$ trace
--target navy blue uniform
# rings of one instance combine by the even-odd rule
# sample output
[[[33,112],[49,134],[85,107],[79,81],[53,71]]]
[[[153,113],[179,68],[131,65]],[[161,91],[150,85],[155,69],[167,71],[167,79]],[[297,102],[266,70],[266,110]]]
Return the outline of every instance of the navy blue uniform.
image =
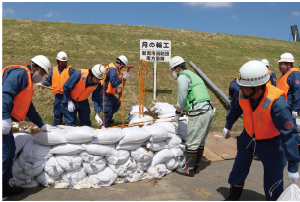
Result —
[[[271,84],[276,87],[276,74],[273,72],[271,72],[270,77]]]
[[[287,94],[288,103],[291,107],[293,112],[294,111],[297,112],[299,111],[300,101],[300,72],[294,72],[290,75],[289,76],[287,80],[287,83],[290,87]]]
[[[229,95],[231,98],[232,99],[235,93],[235,92],[239,90],[239,87],[237,83],[236,84],[236,79],[235,79],[231,81],[229,87]]]

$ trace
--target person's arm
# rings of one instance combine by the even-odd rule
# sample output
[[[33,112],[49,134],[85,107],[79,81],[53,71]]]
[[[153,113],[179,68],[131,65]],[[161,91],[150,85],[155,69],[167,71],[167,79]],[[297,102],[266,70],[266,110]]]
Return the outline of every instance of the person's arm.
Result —
[[[300,101],[300,73],[298,72],[294,72],[290,75],[291,79],[289,81],[290,88],[292,97],[291,102],[292,106],[292,110],[293,112],[297,112],[299,111]]]
[[[72,67],[70,68],[69,69],[69,76],[71,76],[75,71],[76,70]]]
[[[28,117],[30,121],[37,125],[40,129],[44,124],[42,120],[42,119],[39,114],[36,110],[32,102],[31,103],[29,109],[26,115],[26,117]]]
[[[63,87],[64,93],[64,102],[72,101],[71,100],[71,90],[73,90],[74,89],[76,84],[78,83],[81,77],[81,72],[79,71],[75,71],[68,79],[65,83]]]
[[[236,91],[233,96],[231,103],[230,108],[227,114],[226,119],[226,123],[225,128],[229,130],[231,130],[231,129],[233,125],[242,114],[243,113],[242,109],[239,104],[239,91]]]
[[[111,83],[112,87],[115,88],[121,84],[122,82],[123,77],[120,77],[119,79],[117,72],[118,71],[114,68],[110,68],[107,74],[106,75],[108,79]]]
[[[282,144],[285,151],[285,153],[288,163],[288,171],[292,173],[298,172],[299,160],[299,153],[298,149],[297,140],[298,136],[297,127],[293,118],[292,118],[290,106],[287,104],[286,100],[282,95],[280,98],[275,101],[274,102],[272,106],[271,111],[272,120],[275,126],[280,133],[284,136]]]
[[[273,71],[270,76],[271,84],[276,87],[276,75]]]
[[[185,109],[185,105],[187,98],[189,85],[190,83],[190,79],[189,77],[185,75],[181,75],[177,80],[177,90],[178,88],[177,95],[177,105],[176,103],[177,111],[180,112],[181,112],[181,110]]]
[[[53,68],[52,68],[49,73],[47,78],[46,79],[42,84],[44,86],[52,86],[52,80],[53,72]]]

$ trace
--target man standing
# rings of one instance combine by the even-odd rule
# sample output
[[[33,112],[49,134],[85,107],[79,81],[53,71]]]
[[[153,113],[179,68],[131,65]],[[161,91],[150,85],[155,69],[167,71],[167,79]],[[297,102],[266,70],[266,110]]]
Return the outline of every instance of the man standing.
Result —
[[[68,65],[68,58],[66,53],[62,51],[58,53],[56,58],[58,66],[53,67],[50,72],[46,80],[42,83],[38,83],[37,86],[42,86],[40,85],[47,86],[52,86],[52,88],[57,89],[58,90],[52,90],[55,95],[53,111],[54,117],[54,121],[53,126],[60,125],[62,124],[62,121],[63,115],[68,116],[69,116],[68,111],[64,111],[68,113],[66,114],[62,113],[63,92],[59,91],[56,91],[59,90],[63,90],[63,85],[74,72],[75,70],[72,66]]]
[[[272,71],[269,69],[269,63],[267,59],[262,59],[261,61],[265,66],[266,64],[266,66],[268,69],[270,75],[270,79],[268,83],[269,83],[274,86],[276,87],[276,74]]]
[[[186,164],[183,168],[179,168],[175,171],[180,174],[193,177],[195,173],[196,174],[200,172],[200,164],[202,156],[204,151],[205,141],[210,130],[214,117],[214,109],[210,100],[210,97],[206,88],[205,84],[201,78],[197,75],[191,71],[186,69],[185,62],[182,57],[178,56],[174,56],[169,62],[173,77],[177,80],[177,86],[178,90],[177,95],[177,108],[175,114],[175,121],[179,124],[179,117],[185,110],[188,114],[188,123],[187,130],[186,147],[185,156],[186,160]]]
[[[115,113],[119,110],[121,103],[120,101],[118,104],[118,100],[114,94],[116,93],[120,93],[120,92],[117,88],[122,82],[123,79],[128,79],[129,77],[129,72],[128,72],[122,77],[120,77],[120,68],[121,66],[126,67],[128,64],[128,60],[126,56],[122,55],[117,58],[115,63],[110,63],[107,68],[108,68],[108,72],[106,73],[105,80],[101,80],[102,89],[98,89],[97,90],[97,94],[95,91],[93,98],[93,99],[95,103],[95,111],[96,115],[98,113],[100,112],[100,109],[103,109],[103,94],[105,94],[105,113],[104,111],[105,123],[102,124],[106,127],[108,127],[110,123],[113,123],[114,121],[112,118],[114,113]],[[102,90],[98,94],[98,90]],[[96,108],[98,109],[97,112],[96,114],[96,112]]]
[[[20,187],[10,187],[9,180],[13,177],[12,172],[12,168],[15,151],[16,148],[13,134],[11,128],[11,121],[24,121],[25,117],[29,117],[29,120],[45,131],[50,129],[43,123],[41,118],[32,103],[33,91],[33,83],[37,83],[41,81],[44,75],[46,75],[51,67],[50,61],[44,55],[37,55],[29,62],[27,66],[12,65],[7,67],[2,70],[2,187],[3,197],[5,197],[21,193],[25,190]]]
[[[63,87],[64,92],[63,107],[64,114],[69,114],[69,116],[65,116],[65,124],[71,126],[78,126],[77,117],[77,111],[79,115],[80,125],[82,126],[86,125],[87,126],[91,126],[90,114],[91,112],[89,104],[88,98],[91,94],[98,86],[103,78],[103,74],[100,71],[99,65],[95,65],[94,67],[87,70],[85,69],[80,69],[79,71],[75,71],[69,78],[65,83]]]
[[[296,139],[298,135],[296,126],[291,114],[291,109],[286,100],[286,93],[271,85],[267,84],[270,78],[268,70],[264,64],[256,60],[248,62],[241,67],[239,71],[240,75],[236,82],[240,87],[239,93],[235,93],[229,110],[226,118],[227,122],[223,131],[223,135],[226,139],[230,137],[230,129],[242,113],[243,115],[244,130],[237,139],[237,155],[228,181],[230,185],[230,196],[225,200],[234,201],[239,200],[243,190],[244,184],[250,168],[253,159],[254,153],[257,153],[264,167],[264,185],[265,195],[267,200],[276,200],[283,191],[283,184],[282,182],[276,187],[271,196],[269,193],[270,188],[276,183],[280,182],[283,178],[283,171],[287,161],[289,162],[288,167],[288,174],[290,183],[293,180],[297,181],[299,177],[298,169],[299,159],[299,155],[297,151],[297,146]]]

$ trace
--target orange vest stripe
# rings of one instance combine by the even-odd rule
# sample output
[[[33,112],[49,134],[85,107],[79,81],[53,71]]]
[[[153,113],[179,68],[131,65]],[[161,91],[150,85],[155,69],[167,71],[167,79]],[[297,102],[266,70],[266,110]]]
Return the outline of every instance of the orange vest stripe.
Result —
[[[230,81],[230,85],[232,81],[238,78],[236,77],[235,77]]]
[[[2,72],[2,76],[3,76],[6,70],[10,68],[22,68],[26,70],[27,74],[27,86],[18,94],[14,97],[14,102],[13,100],[14,106],[10,116],[12,116],[18,121],[24,121],[25,118],[30,106],[32,100],[33,94],[33,88],[31,76],[31,71],[26,67],[25,66],[13,65],[14,66],[9,66],[3,69]]]
[[[68,80],[69,76],[69,69],[73,67],[68,65],[67,64],[67,68],[64,69],[61,73],[60,75],[58,66],[54,67],[53,67],[52,84],[52,88],[59,90],[63,90],[63,86],[66,81]],[[53,94],[63,94],[63,92],[59,91],[53,90]]]
[[[116,92],[116,89],[118,88],[113,88],[110,81],[109,80],[107,91],[106,89],[106,93],[113,94],[117,93]],[[120,78],[119,75],[119,73],[116,67],[113,63],[110,63],[107,68],[115,68],[117,72],[118,78]],[[103,87],[105,83],[105,79],[104,78],[101,82],[101,83]]]
[[[82,101],[88,99],[88,98],[92,92],[96,89],[98,85],[94,86],[91,86],[86,88],[86,80],[88,76],[89,72],[90,71],[83,69],[78,70],[81,71],[81,77],[78,83],[76,84],[74,89],[72,90],[71,91],[71,98],[77,101]]]
[[[286,93],[288,92],[290,87],[287,83],[287,80],[290,75],[294,72],[300,72],[297,68],[292,68],[288,70],[285,74],[280,76],[278,80],[277,85],[276,87],[280,89],[281,90],[285,91]]]
[[[255,135],[255,139],[259,140],[272,138],[276,136],[280,135],[280,133],[275,126],[272,120],[271,113],[271,108],[275,100],[276,100],[283,95],[286,99],[286,94],[284,91],[280,90],[275,87],[271,85],[267,84],[266,86],[266,90],[262,99],[258,107],[253,112],[251,104],[249,99],[245,99],[241,91],[239,91],[239,103],[243,111],[243,121],[246,132],[253,138],[254,133]]]

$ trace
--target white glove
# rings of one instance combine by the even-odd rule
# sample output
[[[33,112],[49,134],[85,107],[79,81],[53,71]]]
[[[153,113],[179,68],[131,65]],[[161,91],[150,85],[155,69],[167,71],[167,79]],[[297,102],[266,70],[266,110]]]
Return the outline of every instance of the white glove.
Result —
[[[294,182],[297,182],[299,178],[299,172],[294,173],[290,173],[288,170],[288,175],[289,181],[290,183],[293,182],[294,179]]]
[[[103,122],[102,122],[101,118],[97,115],[95,117],[96,122],[97,120],[98,126],[101,126]]]
[[[128,72],[122,77],[125,79],[129,78],[129,72]]]
[[[121,92],[121,90],[117,89],[116,90],[119,95]]]
[[[74,112],[75,108],[75,106],[73,102],[72,101],[68,101],[68,111],[70,112]]]
[[[6,135],[9,134],[9,133],[11,129],[11,118],[7,119],[2,120],[2,135]]]
[[[48,132],[46,131],[50,132],[51,131],[51,127],[47,126],[48,125],[43,125],[40,129],[43,131]]]
[[[298,117],[298,112],[296,112],[292,111],[292,117],[293,119],[297,119]]]
[[[223,131],[223,136],[226,140],[227,139],[231,137],[230,132],[231,131],[226,128],[224,128]]]
[[[42,89],[41,85],[43,84],[41,83],[37,83],[36,86],[40,88],[41,89]]]

